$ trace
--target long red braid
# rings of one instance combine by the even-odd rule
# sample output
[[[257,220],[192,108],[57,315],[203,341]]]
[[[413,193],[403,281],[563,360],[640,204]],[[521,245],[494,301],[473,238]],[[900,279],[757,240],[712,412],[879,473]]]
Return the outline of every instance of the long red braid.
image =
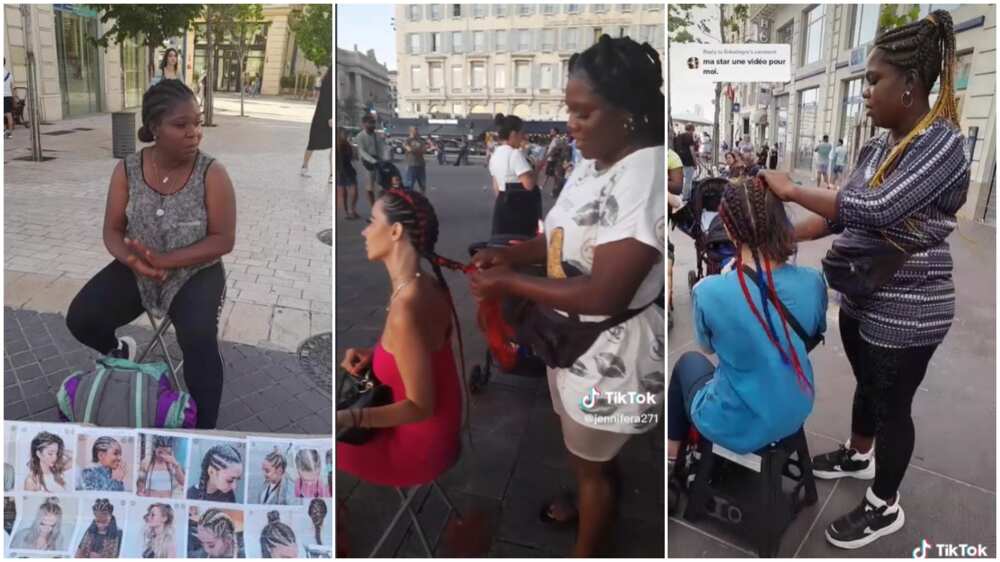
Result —
[[[746,302],[771,343],[778,351],[784,362],[791,364],[800,387],[807,393],[813,394],[813,386],[806,376],[790,335],[787,319],[782,309],[776,292],[770,263],[771,257],[765,254],[757,256],[766,238],[767,229],[778,225],[768,225],[767,201],[770,191],[756,178],[751,182],[727,185],[720,208],[720,216],[736,243],[736,267],[738,280]],[[749,246],[756,262],[758,275],[766,279],[762,293],[762,303],[766,308],[769,301],[777,311],[788,346],[786,352],[773,328],[754,303],[745,279],[742,251],[745,244]]]

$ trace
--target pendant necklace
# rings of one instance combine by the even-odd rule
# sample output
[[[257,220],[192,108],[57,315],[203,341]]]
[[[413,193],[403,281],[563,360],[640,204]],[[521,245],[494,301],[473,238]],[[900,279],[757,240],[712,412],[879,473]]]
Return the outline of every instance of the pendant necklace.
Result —
[[[422,273],[418,272],[413,277],[402,283],[394,290],[390,298],[385,310],[388,312],[390,310],[392,302],[401,290],[410,283],[420,277]]]
[[[155,190],[159,196],[160,200],[158,207],[155,213],[156,217],[161,217],[165,215],[165,211],[163,208],[165,201],[165,195],[158,190]],[[166,184],[170,177],[161,177],[160,171],[155,155],[153,155],[152,162],[154,169],[157,178],[161,178],[161,182],[161,186]]]

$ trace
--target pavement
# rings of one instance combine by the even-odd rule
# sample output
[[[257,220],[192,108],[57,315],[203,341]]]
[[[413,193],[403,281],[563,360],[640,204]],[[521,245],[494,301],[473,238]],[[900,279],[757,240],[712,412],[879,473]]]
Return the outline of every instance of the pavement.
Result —
[[[311,179],[298,176],[314,104],[278,98],[256,98],[245,105],[247,117],[239,117],[239,97],[222,95],[216,98],[215,126],[205,128],[202,149],[225,165],[236,190],[238,219],[235,249],[223,259],[227,275],[227,296],[220,324],[226,379],[220,427],[249,431],[332,433],[329,379],[313,362],[301,362],[296,351],[313,336],[329,338],[332,327],[332,250],[316,236],[332,224],[333,186],[328,183],[330,151],[317,152],[310,161]],[[54,159],[31,163],[29,131],[20,128],[4,145],[4,249],[5,359],[5,419],[51,419],[54,414],[51,392],[67,371],[92,365],[93,357],[67,334],[64,316],[69,303],[86,281],[112,260],[104,247],[101,232],[108,182],[117,160],[113,158],[110,116],[105,114],[41,125],[41,137],[45,156]],[[144,316],[122,331],[149,340],[151,332]],[[54,341],[35,346],[33,337],[43,335]]]
[[[858,505],[870,482],[850,479],[817,482],[819,502],[801,511],[784,535],[779,557],[862,557],[881,558],[910,557],[923,540],[935,545],[985,545],[990,557],[996,557],[996,291],[995,227],[961,220],[958,230],[949,238],[955,263],[958,308],[951,330],[935,354],[913,404],[916,443],[911,463],[899,492],[907,523],[900,531],[857,551],[842,551],[826,543],[824,532],[829,524]],[[805,428],[811,455],[831,451],[849,438],[851,405],[855,382],[839,337],[837,294],[831,291],[825,344],[815,349],[810,356],[816,377],[816,401]],[[668,557],[756,557],[752,544],[715,521],[691,522],[672,516],[668,522]],[[683,352],[698,349],[693,339],[687,272],[696,268],[693,241],[679,230],[669,232],[675,248],[673,300],[675,325],[668,338],[668,360],[671,366]],[[798,265],[819,268],[832,239],[799,244]],[[799,215],[790,208],[793,221]]]
[[[538,512],[545,501],[565,490],[574,490],[575,484],[544,378],[533,378],[496,372],[481,393],[473,395],[471,406],[471,446],[467,438],[459,463],[439,480],[458,509],[483,519],[488,530],[489,557],[567,557],[575,540],[575,529],[555,529],[538,521]],[[612,534],[611,557],[664,557],[664,434],[661,428],[630,440],[619,457],[625,484]],[[336,358],[338,362],[348,347],[372,346],[381,332],[391,285],[382,265],[367,262],[360,233],[365,223],[345,220],[337,213]],[[428,165],[429,197],[436,208],[441,226],[437,253],[453,259],[468,260],[468,245],[489,237],[493,192],[487,191],[489,178],[480,158],[463,167]],[[368,555],[400,502],[394,490],[366,484],[338,470],[336,488],[338,500],[346,503],[348,514],[346,526],[353,556]],[[463,276],[446,272],[460,318],[465,349],[465,374],[485,359],[486,346],[475,324],[475,305]],[[421,493],[419,518],[433,543],[446,523],[441,498]],[[379,556],[424,556],[415,535],[395,532]],[[370,211],[363,195],[357,210],[364,216]],[[435,553],[440,556],[455,555],[442,544]]]

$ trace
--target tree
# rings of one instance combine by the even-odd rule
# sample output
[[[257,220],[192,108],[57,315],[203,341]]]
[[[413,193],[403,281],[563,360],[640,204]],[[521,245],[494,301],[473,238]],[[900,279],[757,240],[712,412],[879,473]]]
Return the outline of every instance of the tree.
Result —
[[[705,4],[668,4],[668,54],[669,52],[669,43],[682,43],[701,42],[690,33],[688,28],[696,26],[708,33],[705,21],[694,22],[692,13],[695,8],[704,8]],[[667,80],[668,126],[669,143],[673,144],[673,128],[670,95],[671,84],[669,79]],[[670,77],[670,57],[667,56],[667,76]]]
[[[240,50],[239,60],[240,70],[238,83],[242,92],[242,86],[246,37],[245,33],[252,31],[254,24],[263,18],[261,4],[210,4],[205,6],[204,16],[205,22],[206,50],[206,70],[204,102],[205,126],[214,126],[213,120],[214,114],[214,88],[216,81],[214,62],[215,36],[228,32],[235,36],[239,36]],[[241,93],[241,116],[243,100]]]
[[[167,38],[181,35],[203,11],[202,5],[169,4],[156,4],[130,5],[124,4],[98,5],[90,4],[90,8],[101,13],[101,23],[107,23],[113,19],[113,25],[100,38],[87,38],[94,44],[107,49],[112,38],[121,47],[125,39],[130,39],[148,48],[148,76],[151,80],[155,73],[155,49],[162,46]]]
[[[878,26],[879,33],[884,30],[899,27],[917,21],[920,17],[920,5],[912,5],[907,11],[897,15],[898,9],[901,5],[893,4],[884,4],[881,9]]]
[[[289,18],[289,27],[295,35],[297,45],[307,59],[317,66],[330,66],[332,58],[332,10],[330,4],[311,4],[306,6],[304,11],[294,11]]]

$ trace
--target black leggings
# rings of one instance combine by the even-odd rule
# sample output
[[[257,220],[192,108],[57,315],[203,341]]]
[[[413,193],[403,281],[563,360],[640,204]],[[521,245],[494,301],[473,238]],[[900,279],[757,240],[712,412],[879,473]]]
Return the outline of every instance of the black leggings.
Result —
[[[860,335],[860,323],[841,311],[839,317],[841,338],[857,382],[852,409],[852,432],[863,437],[875,437],[876,476],[872,489],[879,498],[888,500],[894,498],[904,476],[914,448],[915,432],[911,414],[913,398],[926,373],[928,364],[938,345],[896,349],[877,346],[864,341]]]
[[[219,313],[225,289],[225,276],[222,264],[218,263],[200,271],[184,284],[172,302],[169,311],[183,356],[185,382],[198,408],[197,429],[214,429],[217,421],[223,386],[223,363],[217,340]],[[117,346],[116,329],[131,322],[144,312],[135,275],[129,267],[115,260],[87,282],[71,303],[67,315],[67,326],[77,340],[105,356]]]

